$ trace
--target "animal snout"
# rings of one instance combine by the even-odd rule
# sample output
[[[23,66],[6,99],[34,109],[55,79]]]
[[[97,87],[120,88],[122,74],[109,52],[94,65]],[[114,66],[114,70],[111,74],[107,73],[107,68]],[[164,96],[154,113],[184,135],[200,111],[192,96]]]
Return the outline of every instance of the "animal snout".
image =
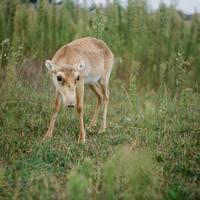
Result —
[[[74,107],[76,106],[72,103],[71,103],[66,106],[70,107]]]

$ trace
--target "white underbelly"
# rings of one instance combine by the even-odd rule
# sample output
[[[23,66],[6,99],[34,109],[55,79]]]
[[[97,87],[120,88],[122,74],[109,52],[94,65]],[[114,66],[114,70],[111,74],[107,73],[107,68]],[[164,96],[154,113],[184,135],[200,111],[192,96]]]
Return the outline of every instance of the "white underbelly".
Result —
[[[100,75],[96,74],[89,74],[89,75],[85,77],[84,82],[86,84],[91,85],[97,83],[97,81],[102,77]]]

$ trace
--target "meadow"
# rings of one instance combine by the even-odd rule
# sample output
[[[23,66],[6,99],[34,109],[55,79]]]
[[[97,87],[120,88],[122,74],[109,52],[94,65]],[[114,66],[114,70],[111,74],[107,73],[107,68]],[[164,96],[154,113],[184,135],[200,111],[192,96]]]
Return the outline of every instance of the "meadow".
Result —
[[[200,108],[199,104],[200,100],[200,17],[198,13],[188,18],[183,12],[175,10],[175,6],[167,7],[162,3],[157,11],[151,10],[147,1],[129,0],[127,7],[122,6],[119,1],[110,2],[104,7],[93,5],[89,7],[82,5],[77,5],[73,0],[66,0],[60,5],[49,4],[47,0],[40,0],[36,7],[25,0],[19,1],[6,0],[0,3],[0,40],[1,44],[0,55],[0,199],[72,199],[76,200],[91,199],[164,199],[200,199]],[[42,140],[47,129],[52,110],[52,106],[54,98],[54,88],[43,62],[51,58],[59,47],[77,38],[85,36],[93,36],[104,40],[115,54],[115,61],[110,82],[110,99],[108,115],[108,127],[105,133],[98,134],[98,130],[102,117],[100,117],[96,128],[92,130],[86,130],[87,141],[85,145],[77,144],[79,126],[75,109],[62,108],[57,120],[53,138],[47,141]],[[84,115],[85,124],[89,123],[95,107],[95,95],[86,87]]]

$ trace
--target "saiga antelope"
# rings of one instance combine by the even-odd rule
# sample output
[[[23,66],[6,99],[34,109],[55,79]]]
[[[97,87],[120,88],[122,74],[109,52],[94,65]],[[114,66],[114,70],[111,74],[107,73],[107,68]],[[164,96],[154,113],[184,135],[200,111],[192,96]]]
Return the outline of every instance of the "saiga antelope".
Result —
[[[84,143],[86,135],[85,130],[83,116],[83,112],[84,88],[84,84],[87,84],[97,96],[96,107],[91,121],[88,128],[90,128],[96,125],[97,118],[99,111],[101,102],[103,102],[104,108],[103,116],[103,120],[101,125],[100,132],[104,131],[106,127],[106,119],[109,99],[109,95],[108,88],[110,75],[112,68],[114,58],[112,53],[106,44],[101,40],[90,37],[87,37],[75,40],[59,49],[51,60],[46,60],[45,64],[47,68],[51,74],[56,90],[56,96],[53,110],[53,114],[51,118],[48,130],[44,138],[48,138],[52,137],[54,127],[57,115],[60,109],[61,99],[64,106],[68,107],[72,107],[76,106],[79,119],[80,123],[79,142]]]

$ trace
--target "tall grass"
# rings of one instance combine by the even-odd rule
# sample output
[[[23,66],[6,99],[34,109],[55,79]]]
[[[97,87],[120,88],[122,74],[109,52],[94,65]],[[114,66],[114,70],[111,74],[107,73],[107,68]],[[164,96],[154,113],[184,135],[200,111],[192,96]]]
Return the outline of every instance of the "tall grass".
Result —
[[[105,40],[111,48],[115,56],[121,58],[122,62],[117,64],[117,75],[124,79],[129,78],[128,74],[132,73],[132,67],[135,62],[139,62],[138,79],[138,87],[146,89],[152,88],[156,90],[160,88],[162,81],[174,96],[174,84],[171,83],[173,71],[177,61],[177,55],[181,55],[182,63],[187,75],[185,78],[185,86],[199,90],[200,76],[199,67],[200,63],[199,56],[199,44],[200,32],[199,28],[200,22],[200,18],[198,14],[194,14],[191,20],[185,20],[185,16],[182,12],[177,12],[173,6],[168,7],[161,3],[159,10],[155,11],[151,10],[147,1],[129,0],[126,7],[122,6],[118,0],[108,4],[104,7],[100,7],[96,5],[90,8],[83,5],[76,4],[74,1],[66,0],[59,7],[53,4],[49,4],[47,0],[39,0],[36,7],[28,3],[22,3],[18,0],[16,1],[6,0],[0,3],[0,43],[8,38],[10,42],[10,47],[16,48],[23,46],[23,56],[31,58],[36,58],[42,60],[52,57],[56,50],[62,45],[76,38],[87,36],[93,36]],[[161,68],[164,64],[165,70],[161,72]]]

